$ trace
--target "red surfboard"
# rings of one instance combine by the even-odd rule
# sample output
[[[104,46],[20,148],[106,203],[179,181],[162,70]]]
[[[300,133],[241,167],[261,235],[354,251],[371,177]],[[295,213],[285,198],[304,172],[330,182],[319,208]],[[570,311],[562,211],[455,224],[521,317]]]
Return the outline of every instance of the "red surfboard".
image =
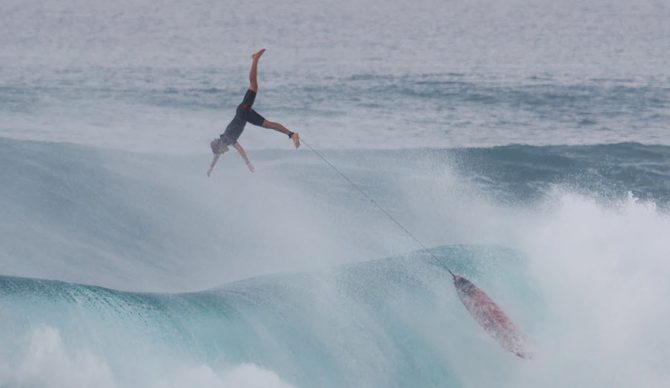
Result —
[[[460,299],[468,311],[487,332],[490,335],[499,342],[502,347],[521,358],[528,359],[532,357],[525,349],[525,342],[522,335],[500,307],[498,307],[488,295],[468,280],[449,271],[452,275],[457,292]]]

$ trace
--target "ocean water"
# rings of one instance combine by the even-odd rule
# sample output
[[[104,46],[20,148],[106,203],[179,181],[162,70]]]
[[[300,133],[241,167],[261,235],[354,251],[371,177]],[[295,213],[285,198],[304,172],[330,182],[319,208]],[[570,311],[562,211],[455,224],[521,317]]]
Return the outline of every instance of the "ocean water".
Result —
[[[670,336],[667,331],[670,258],[670,3],[649,0],[545,1],[243,1],[7,1],[0,4],[0,387],[537,387],[664,387],[670,379]],[[249,125],[241,139],[257,171],[250,175],[237,155],[225,154],[210,179],[204,175],[211,157],[208,142],[224,129],[245,91],[250,53],[262,46],[268,49],[259,66],[260,90],[255,106],[260,113],[295,130],[372,199],[360,193],[305,146],[295,151],[285,136]],[[506,351],[478,325],[459,300],[448,269],[467,277],[497,302],[524,335],[534,358],[525,361]],[[374,205],[379,204],[427,247],[427,252]]]

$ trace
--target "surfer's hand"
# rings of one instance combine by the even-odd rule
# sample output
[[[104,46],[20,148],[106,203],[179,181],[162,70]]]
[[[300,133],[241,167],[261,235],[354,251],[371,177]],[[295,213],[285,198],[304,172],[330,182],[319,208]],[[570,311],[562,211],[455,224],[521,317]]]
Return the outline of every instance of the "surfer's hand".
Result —
[[[249,170],[249,171],[253,173],[255,170],[254,166],[252,165],[250,161],[246,161],[246,165]]]
[[[210,177],[212,172],[213,168],[211,165],[210,167],[207,171],[207,176]]]

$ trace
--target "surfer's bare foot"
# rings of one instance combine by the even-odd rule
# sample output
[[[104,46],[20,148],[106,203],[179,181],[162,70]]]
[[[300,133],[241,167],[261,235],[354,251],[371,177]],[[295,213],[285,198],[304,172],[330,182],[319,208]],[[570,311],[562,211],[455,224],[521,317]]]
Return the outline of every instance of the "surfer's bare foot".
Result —
[[[260,59],[260,58],[266,50],[267,49],[262,49],[257,52],[251,55],[253,60],[257,60]]]
[[[293,141],[295,148],[298,148],[300,145],[300,141],[299,134],[296,132],[294,132],[291,137],[292,142]]]

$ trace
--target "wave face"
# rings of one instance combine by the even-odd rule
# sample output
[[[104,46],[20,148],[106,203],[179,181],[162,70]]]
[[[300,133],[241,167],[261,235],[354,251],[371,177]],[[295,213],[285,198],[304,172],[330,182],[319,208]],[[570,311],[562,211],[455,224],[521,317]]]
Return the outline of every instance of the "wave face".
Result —
[[[645,145],[634,143],[617,144],[578,146],[552,146],[538,147],[518,145],[484,148],[454,150],[449,153],[464,175],[469,176],[472,182],[486,192],[494,192],[511,201],[526,200],[532,198],[541,198],[553,187],[560,186],[567,187],[574,191],[611,199],[620,197],[622,193],[629,192],[638,198],[652,201],[666,207],[670,196],[670,147]]]
[[[492,340],[485,336],[454,295],[446,266],[475,278],[489,289],[498,291],[500,300],[513,299],[512,308],[527,299],[528,289],[521,262],[514,252],[496,247],[453,246],[434,249],[438,262],[424,253],[363,263],[314,274],[275,275],[231,283],[220,288],[196,293],[174,294],[126,293],[103,288],[51,281],[6,277],[0,278],[3,343],[17,349],[15,336],[45,326],[57,330],[63,342],[75,349],[85,345],[94,355],[102,355],[116,383],[141,387],[155,371],[148,371],[138,377],[136,368],[148,357],[164,370],[175,359],[181,362],[207,365],[225,370],[227,366],[253,363],[273,371],[295,386],[413,386],[455,385],[466,373],[460,368],[480,355],[488,354],[485,365],[509,376],[504,367],[516,362]],[[507,279],[521,280],[513,287],[501,283],[501,274]],[[525,316],[512,309],[521,319]]]
[[[329,159],[430,248],[437,260],[418,250],[414,242],[311,154],[279,151],[253,152],[258,171],[251,176],[237,160],[225,157],[212,179],[205,178],[206,156],[144,155],[60,144],[0,139],[1,184],[0,251],[0,385],[7,386],[244,386],[297,387],[320,386],[596,386],[628,385],[663,386],[668,378],[670,340],[664,323],[670,316],[666,307],[670,221],[667,211],[670,189],[670,147],[631,143],[585,146],[511,146],[484,148],[354,151],[323,151]],[[498,303],[530,341],[534,360],[524,362],[500,347],[477,323],[459,301],[447,268],[467,277]]]

